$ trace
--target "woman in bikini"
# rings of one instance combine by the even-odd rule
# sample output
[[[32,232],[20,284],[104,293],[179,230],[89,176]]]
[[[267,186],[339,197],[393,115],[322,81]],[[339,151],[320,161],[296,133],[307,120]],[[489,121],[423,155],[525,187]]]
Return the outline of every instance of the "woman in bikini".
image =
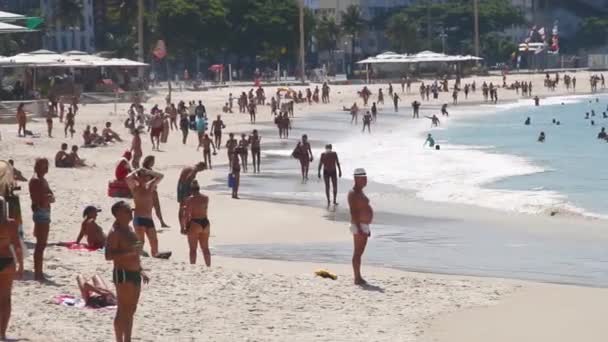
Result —
[[[164,221],[161,208],[158,194],[157,190],[154,190],[154,209],[157,217],[161,223],[161,227],[163,228],[167,228],[169,227]],[[142,165],[143,168],[152,171],[152,169],[155,163],[155,157],[151,155],[144,157],[144,159]]]
[[[11,301],[12,287],[14,278],[20,278],[23,271],[23,259],[20,240],[19,241],[18,225],[16,221],[8,218],[7,204],[3,197],[0,197],[0,340],[6,340],[6,332],[11,313]]]
[[[207,215],[209,201],[208,197],[200,193],[200,186],[195,179],[191,184],[191,195],[186,199],[183,220],[183,225],[182,234],[187,234],[189,246],[189,255],[191,264],[196,264],[197,254],[197,246],[201,247],[206,266],[211,267],[211,257],[209,247],[210,224]]]
[[[16,120],[17,118],[18,126],[18,136],[21,137],[21,136],[25,137],[26,135],[26,126],[27,118],[26,113],[24,109],[24,103],[20,103],[17,109]],[[23,135],[20,133],[23,132]]]
[[[104,280],[98,275],[94,275],[89,282],[82,275],[78,275],[76,278],[82,297],[85,302],[87,307],[94,308],[101,308],[109,306],[113,306],[117,304],[117,300],[115,295],[108,287]]]

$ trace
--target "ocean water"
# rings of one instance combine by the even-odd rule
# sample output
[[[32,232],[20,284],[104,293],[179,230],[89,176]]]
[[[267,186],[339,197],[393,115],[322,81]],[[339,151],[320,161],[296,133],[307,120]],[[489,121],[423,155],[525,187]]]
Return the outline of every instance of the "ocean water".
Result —
[[[552,99],[550,103],[537,107],[526,105],[500,110],[494,115],[473,117],[455,121],[439,135],[448,144],[464,145],[483,149],[485,153],[493,153],[508,156],[524,164],[523,169],[529,172],[520,172],[482,185],[490,191],[508,192],[524,194],[521,204],[542,204],[535,209],[542,211],[556,210],[595,216],[608,217],[608,174],[606,170],[606,157],[608,150],[608,142],[596,139],[601,127],[608,127],[608,119],[602,119],[602,113],[606,111],[608,101],[607,97],[593,98],[584,97],[580,98]],[[537,139],[541,131],[545,132],[547,138],[545,143],[538,143]],[[585,114],[594,110],[595,116],[585,120]],[[531,117],[531,126],[523,125],[527,117]],[[554,119],[560,122],[559,126],[552,123]],[[593,127],[591,121],[596,122]]]
[[[298,205],[323,207],[325,202],[322,182],[315,178],[317,161],[311,165],[311,180],[304,185],[300,180],[298,163],[289,156],[297,138],[307,132],[317,159],[324,143],[332,143],[339,154],[344,175],[339,184],[342,204],[351,185],[352,171],[360,166],[366,168],[370,181],[367,192],[373,202],[376,214],[372,237],[365,255],[365,263],[407,270],[512,278],[608,287],[608,255],[605,250],[608,234],[595,232],[596,226],[581,226],[558,221],[548,229],[537,227],[534,220],[503,221],[499,218],[492,219],[452,217],[443,218],[432,210],[420,212],[415,208],[402,208],[399,199],[416,197],[440,202],[461,203],[510,211],[544,214],[553,211],[583,215],[608,213],[608,194],[602,170],[608,144],[595,139],[605,121],[600,118],[608,100],[601,97],[599,103],[588,103],[588,98],[569,97],[544,101],[542,107],[534,107],[531,100],[499,106],[477,106],[473,108],[454,110],[453,119],[443,120],[441,128],[432,128],[429,119],[412,120],[409,107],[396,114],[386,107],[381,110],[378,123],[372,126],[372,134],[362,134],[359,126],[351,126],[349,115],[339,112],[295,118],[293,140],[264,145],[263,154],[263,174],[242,178],[241,196],[254,200],[278,201]],[[336,243],[250,245],[216,245],[216,253],[229,256],[301,261],[350,263],[352,242]],[[328,211],[326,218],[344,223],[345,238],[349,238],[347,209],[342,205],[334,212]],[[442,146],[440,152],[422,145],[430,132]],[[583,114],[595,108],[597,126],[591,127]],[[541,130],[547,134],[547,143],[539,144],[535,140]],[[273,126],[260,127],[264,136],[276,134]],[[423,107],[422,115],[433,115],[440,108]],[[532,126],[522,125],[527,115],[532,118]],[[552,118],[562,121],[559,128],[551,124]],[[225,179],[220,179],[217,188],[225,188]]]

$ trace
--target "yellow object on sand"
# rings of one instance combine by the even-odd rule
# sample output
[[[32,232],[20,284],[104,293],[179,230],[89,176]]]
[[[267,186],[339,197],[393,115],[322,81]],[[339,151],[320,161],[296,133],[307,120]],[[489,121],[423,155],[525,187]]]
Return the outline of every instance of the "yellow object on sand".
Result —
[[[338,276],[326,270],[322,269],[315,271],[315,275],[319,276],[323,278],[329,278],[333,280],[336,280]]]

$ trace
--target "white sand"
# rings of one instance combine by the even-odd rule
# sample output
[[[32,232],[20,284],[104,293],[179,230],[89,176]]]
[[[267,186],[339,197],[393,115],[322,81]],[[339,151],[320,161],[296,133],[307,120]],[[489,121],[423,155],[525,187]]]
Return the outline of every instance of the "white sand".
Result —
[[[493,305],[520,286],[524,294],[537,286],[500,280],[415,274],[383,269],[364,268],[366,278],[384,292],[366,291],[352,285],[351,273],[349,265],[328,265],[340,276],[337,281],[314,278],[313,271],[325,265],[221,258],[214,257],[212,269],[187,264],[187,243],[177,231],[175,185],[181,168],[202,159],[191,134],[188,146],[182,148],[180,133],[173,133],[163,152],[155,152],[157,169],[166,174],[159,191],[165,219],[174,227],[159,234],[161,250],[171,250],[175,253],[171,261],[143,260],[144,267],[149,270],[152,280],[150,286],[145,286],[135,323],[134,336],[143,341],[414,341],[426,331],[435,318],[467,308]],[[8,335],[35,341],[109,341],[113,338],[112,323],[113,311],[67,308],[48,303],[53,296],[61,293],[78,294],[74,277],[80,273],[90,276],[98,272],[109,282],[111,267],[100,253],[72,252],[59,247],[49,247],[45,259],[45,271],[54,285],[40,285],[32,281],[30,273],[26,274],[26,281],[15,282],[12,319]],[[351,237],[343,224],[323,219],[323,209],[244,200],[236,202],[228,198],[226,191],[211,192],[210,218],[212,222],[212,244],[273,243],[348,241]],[[54,206],[49,242],[72,241],[77,236],[83,207],[92,202],[104,208],[98,220],[103,227],[110,227],[111,219],[108,208],[115,201],[106,196],[106,184],[113,176],[115,163],[130,143],[126,142],[103,148],[80,150],[80,156],[96,167],[72,170],[51,168],[48,179],[58,201]],[[28,178],[32,173],[34,158],[44,155],[51,160],[62,142],[81,145],[83,125],[92,124],[100,128],[109,119],[117,131],[129,140],[122,124],[127,105],[119,105],[120,115],[109,115],[114,105],[84,105],[77,119],[77,138],[65,140],[56,120],[55,138],[24,139],[16,137],[16,125],[1,126],[3,140],[0,144],[0,158],[14,158],[17,166]],[[330,105],[296,105],[296,115],[304,115],[308,112],[334,110],[353,103],[358,86],[333,86]],[[174,93],[174,100],[203,99],[211,118],[220,111],[230,91],[236,96],[243,90],[234,88],[195,93]],[[554,309],[541,299],[567,292],[573,298],[600,293],[604,290],[586,289],[572,292],[568,287],[553,286],[551,292],[538,291],[535,296],[542,304],[539,315]],[[522,316],[529,309],[522,305],[510,307],[507,301],[495,307],[502,315],[486,315],[490,323],[503,328],[505,320]],[[225,132],[251,132],[247,115],[223,115],[228,127]],[[29,195],[24,183],[22,203],[27,241],[33,241]],[[209,185],[214,178],[225,179],[226,167],[222,165],[212,172],[205,172],[198,177],[202,185]],[[510,76],[510,80],[534,78],[536,94],[543,95],[542,75]],[[578,87],[581,92],[589,89],[587,73],[577,73]],[[404,97],[402,104],[409,114],[409,104],[418,96],[415,83],[412,95]],[[29,129],[45,134],[44,120],[29,124]],[[270,108],[262,108],[258,116],[260,122],[270,122]],[[513,91],[500,90],[500,100],[518,98]],[[521,325],[522,336],[533,336],[534,327]],[[163,103],[164,94],[160,94],[147,104]],[[144,154],[151,153],[148,138],[144,136]],[[482,93],[479,89],[468,101],[479,101]],[[452,338],[451,332],[446,341],[471,341],[465,338]],[[444,93],[436,104],[450,101]],[[567,327],[575,332],[583,327],[575,324]],[[221,150],[219,162],[225,164],[225,154]],[[31,257],[26,262],[26,269],[32,269]],[[264,142],[274,141],[276,137],[264,137]],[[500,77],[493,77],[492,82],[501,84]],[[267,94],[273,94],[275,88],[267,88]],[[374,92],[381,85],[372,85]],[[300,172],[294,164],[294,174]]]

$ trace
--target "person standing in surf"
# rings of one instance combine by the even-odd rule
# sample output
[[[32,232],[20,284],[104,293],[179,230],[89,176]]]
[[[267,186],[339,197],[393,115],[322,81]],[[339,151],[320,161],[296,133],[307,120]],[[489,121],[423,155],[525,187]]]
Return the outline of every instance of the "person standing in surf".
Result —
[[[321,169],[323,169],[323,177],[325,185],[325,190],[327,201],[327,206],[330,207],[330,180],[333,191],[333,204],[338,205],[336,200],[337,194],[337,178],[342,176],[342,172],[337,153],[331,150],[333,145],[329,144],[325,146],[326,150],[323,154],[322,152],[319,162],[318,171],[318,177],[321,178]]]

